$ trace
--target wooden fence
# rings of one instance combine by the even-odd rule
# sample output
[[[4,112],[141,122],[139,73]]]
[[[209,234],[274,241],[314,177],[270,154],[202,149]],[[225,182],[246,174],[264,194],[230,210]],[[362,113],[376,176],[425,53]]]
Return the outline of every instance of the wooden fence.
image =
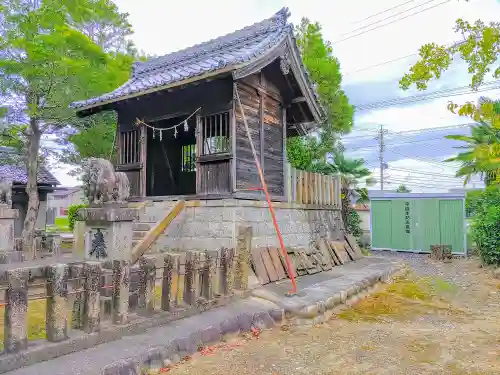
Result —
[[[296,169],[287,164],[287,181],[288,185],[287,190],[287,198],[289,203],[312,204],[331,206],[337,208],[341,208],[341,178],[340,174],[335,176],[309,172]]]

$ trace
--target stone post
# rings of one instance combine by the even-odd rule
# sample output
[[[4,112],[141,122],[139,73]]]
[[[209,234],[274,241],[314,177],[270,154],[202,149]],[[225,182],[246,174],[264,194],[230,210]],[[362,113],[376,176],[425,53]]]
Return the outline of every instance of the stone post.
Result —
[[[174,277],[178,276],[173,274],[177,272],[178,268],[179,256],[178,254],[166,254],[164,258],[164,265],[162,279],[162,285],[161,308],[164,311],[171,311],[172,307],[171,303],[173,298],[172,293],[172,289],[177,287],[178,279],[174,284]]]
[[[140,268],[139,273],[140,278],[139,281],[139,309],[140,309],[147,313],[151,313],[154,312],[155,306],[155,299],[154,292],[155,288],[156,270],[155,259],[142,256],[139,260],[139,264]]]
[[[128,262],[120,260],[113,260],[113,273],[112,316],[113,324],[124,324],[127,322],[129,306],[130,269],[130,266]]]
[[[194,251],[186,253],[186,264],[184,300],[186,304],[194,306],[199,295],[200,286],[199,279],[200,258],[199,253]]]
[[[101,287],[100,283],[101,275],[101,262],[87,262],[84,265],[85,288],[83,323],[83,328],[85,333],[91,333],[99,331],[100,327],[100,295]]]
[[[217,277],[217,272],[216,268],[218,251],[207,251],[205,255],[205,262],[203,280],[203,296],[209,301],[214,298],[214,283]]]
[[[4,264],[14,262],[18,262],[23,260],[22,255],[24,253],[15,251],[14,236],[14,225],[15,219],[17,219],[19,215],[18,209],[11,209],[8,205],[4,204],[0,204],[0,264]]]
[[[234,259],[234,249],[223,248],[221,251],[221,278],[222,278],[221,282],[222,290],[224,295],[232,295],[233,291],[234,283],[233,267]]]
[[[252,227],[248,227],[240,226],[238,230],[237,245],[236,257],[235,282],[235,288],[244,290],[248,289],[248,283],[250,264],[251,238],[252,240]]]
[[[7,353],[13,353],[27,349],[27,319],[28,297],[28,292],[29,270],[26,268],[20,268],[7,271],[7,279],[8,287],[5,293],[5,297],[4,336],[4,348]]]
[[[68,305],[68,289],[69,267],[67,264],[56,264],[48,267],[47,272],[47,284],[46,288],[47,292],[46,319],[46,328],[47,340],[51,342],[56,342],[64,340],[67,338],[68,312],[67,303]]]
[[[82,290],[84,289],[85,283],[84,264],[75,264],[77,265],[72,265],[71,270],[72,278],[76,279],[73,283],[73,287],[80,291],[75,293],[73,299],[71,328],[75,329],[83,329],[83,322],[85,299],[85,294]]]
[[[131,259],[133,228],[133,221],[139,217],[136,209],[129,208],[116,204],[107,204],[100,207],[81,209],[78,213],[81,219],[85,220],[85,259],[90,260],[121,260],[130,261]]]
[[[85,257],[85,226],[86,228],[85,222],[81,221],[74,221],[73,238],[73,256],[83,258]]]

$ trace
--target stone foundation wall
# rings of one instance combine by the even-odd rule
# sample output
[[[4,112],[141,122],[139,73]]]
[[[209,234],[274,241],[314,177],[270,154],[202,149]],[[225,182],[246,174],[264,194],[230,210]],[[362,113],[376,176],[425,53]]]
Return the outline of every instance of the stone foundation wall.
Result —
[[[207,201],[187,201],[185,210],[170,225],[155,244],[156,250],[164,251],[169,249],[190,250],[216,250],[222,247],[235,248],[237,232],[239,225],[252,226],[253,232],[252,247],[271,246],[279,246],[278,240],[269,210],[266,202],[245,200],[226,199]],[[343,226],[340,214],[340,210],[325,206],[282,203],[275,203],[274,206],[279,227],[282,233],[286,246],[293,247],[308,247],[310,243],[320,237],[326,237],[333,240],[340,239]]]

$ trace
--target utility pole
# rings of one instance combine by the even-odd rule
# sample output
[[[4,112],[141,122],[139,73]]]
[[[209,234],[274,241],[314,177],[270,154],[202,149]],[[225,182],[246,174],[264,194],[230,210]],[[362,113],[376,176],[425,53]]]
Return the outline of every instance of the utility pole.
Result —
[[[379,140],[379,152],[380,174],[380,188],[382,192],[384,189],[384,169],[385,165],[384,160],[384,155],[385,147],[384,136],[387,132],[388,131],[383,128],[383,125],[380,125],[379,133],[376,139]]]

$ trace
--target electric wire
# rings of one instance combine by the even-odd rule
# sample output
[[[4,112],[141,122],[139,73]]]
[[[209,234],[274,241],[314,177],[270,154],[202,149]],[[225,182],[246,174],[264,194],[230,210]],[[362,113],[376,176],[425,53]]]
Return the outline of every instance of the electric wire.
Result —
[[[435,5],[405,16],[385,24],[377,26],[377,27],[370,29],[367,30],[354,35],[334,42],[333,44],[337,44],[351,39],[375,30],[390,25],[394,23],[399,22],[405,19],[419,14],[450,2],[452,0],[446,0],[436,5]]]
[[[354,32],[358,31],[377,24],[397,16],[414,9],[418,8],[435,1],[436,0],[429,0],[424,3],[417,5],[413,7],[394,14],[382,19],[358,28],[350,31],[346,33],[340,35],[340,37],[351,34]]]
[[[361,20],[354,22],[354,24],[358,24],[359,23],[367,20],[376,16],[387,12],[402,6],[415,1],[416,0],[410,0],[392,7],[379,12],[371,15]]]

